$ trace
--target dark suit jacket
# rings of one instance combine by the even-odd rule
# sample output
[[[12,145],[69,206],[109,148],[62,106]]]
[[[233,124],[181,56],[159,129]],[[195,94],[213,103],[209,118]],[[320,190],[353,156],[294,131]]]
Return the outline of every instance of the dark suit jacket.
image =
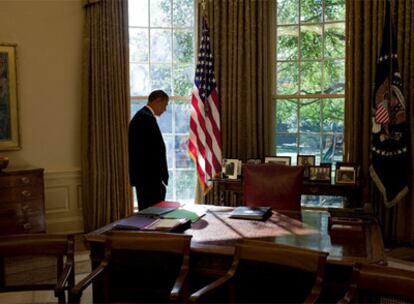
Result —
[[[159,186],[162,180],[167,185],[169,177],[166,156],[166,149],[162,135],[157,123],[156,119],[148,108],[145,106],[135,114],[129,125],[129,165],[130,181],[132,186],[141,186],[150,187],[153,185]]]

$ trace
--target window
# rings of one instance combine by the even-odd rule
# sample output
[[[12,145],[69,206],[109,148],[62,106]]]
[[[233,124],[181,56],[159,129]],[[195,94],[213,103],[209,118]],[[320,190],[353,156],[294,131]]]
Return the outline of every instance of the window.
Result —
[[[286,155],[292,157],[292,163],[296,165],[296,154],[316,155],[316,163],[342,161],[343,155],[345,72],[345,0],[276,0],[277,4],[276,25],[276,79],[274,93],[276,126],[275,135],[276,151],[277,155]]]
[[[195,21],[195,5],[193,0],[129,0],[130,69],[131,105],[131,119],[140,108],[146,104],[149,93],[156,89],[163,89],[170,97],[170,102],[166,112],[157,120],[166,143],[170,179],[167,191],[167,200],[177,200],[181,202],[193,202],[196,179],[193,161],[188,157],[187,146],[189,131],[189,117],[191,102],[191,91],[193,83],[195,60]]]
[[[317,162],[332,162],[342,160],[343,148],[345,76],[345,0],[277,0],[276,57],[276,93],[275,97],[276,107],[276,151],[278,155],[290,155],[295,162],[297,154],[315,154]]]

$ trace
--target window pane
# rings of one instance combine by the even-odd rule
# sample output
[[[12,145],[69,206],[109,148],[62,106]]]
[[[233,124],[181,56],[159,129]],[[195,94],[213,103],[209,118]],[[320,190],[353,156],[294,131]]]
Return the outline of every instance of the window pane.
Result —
[[[316,164],[320,158],[320,143],[321,137],[319,133],[318,134],[314,133],[316,134],[301,134],[299,138],[299,152],[300,154],[304,154],[315,155],[316,157]]]
[[[171,66],[166,64],[156,64],[158,65],[153,64],[155,65],[151,65],[150,69],[151,75],[151,91],[158,89],[160,89],[164,90],[167,94],[171,95]]]
[[[322,26],[318,25],[314,25],[310,26],[301,26],[301,55],[303,59],[315,59],[322,58]]]
[[[194,168],[194,163],[190,157],[189,158],[188,149],[188,143],[189,135],[187,134],[185,135],[177,135],[175,138],[175,167],[183,169]]]
[[[299,26],[285,26],[283,27],[278,27],[277,32],[277,60],[298,59],[298,34]]]
[[[194,63],[193,35],[193,31],[187,30],[174,30],[173,35],[173,44],[174,48],[173,53],[174,51],[173,61],[181,63]]]
[[[189,131],[190,112],[191,110],[191,101],[187,100],[183,101],[177,101],[174,103],[175,113],[175,132],[178,133],[186,133],[186,135]]]
[[[174,139],[173,135],[171,135],[163,134],[163,136],[165,143],[167,155],[167,160],[168,168],[173,168],[174,164],[174,158],[173,160],[174,154]]]
[[[302,62],[301,67],[301,94],[308,94],[319,93],[321,92],[322,72],[322,66],[321,62],[314,61],[316,62]]]
[[[145,27],[148,26],[148,0],[129,0],[128,3],[129,22],[129,26],[141,26]]]
[[[343,132],[344,128],[344,99],[340,98],[334,99],[325,99],[323,102],[323,118],[322,116],[323,131],[330,132]]]
[[[334,20],[345,20],[345,0],[325,0],[325,20],[329,21]]]
[[[294,24],[298,23],[298,18],[299,14],[298,9],[298,0],[278,0],[277,3],[277,24]]]
[[[150,23],[152,27],[171,27],[171,0],[151,0],[150,3]]]
[[[192,202],[194,198],[195,194],[194,193],[196,181],[196,177],[195,172],[194,170],[184,170],[186,171],[177,170],[176,173],[176,177],[177,199],[181,202]]]
[[[176,96],[187,96],[191,95],[191,90],[193,86],[194,72],[194,66],[192,65],[187,65],[183,66],[179,65],[181,66],[174,66],[173,71],[173,94]]]
[[[131,120],[136,113],[137,112],[145,105],[146,105],[147,101],[141,100],[134,100],[132,101],[131,102]]]
[[[297,115],[297,100],[277,100],[276,107],[277,112],[276,119],[276,128],[277,132],[297,132],[297,126],[298,122]]]
[[[276,136],[276,149],[277,155],[289,155],[287,156],[296,155],[297,153],[297,134],[291,133],[277,133]]]
[[[165,30],[151,29],[150,32],[151,47],[150,52],[151,56],[150,58],[151,62],[164,63],[171,62],[172,58],[171,37],[171,30]]]
[[[130,64],[130,81],[131,95],[134,96],[144,96],[149,94],[149,68],[148,64]]]
[[[321,22],[322,20],[322,1],[320,0],[301,0],[300,2],[300,6],[301,14],[300,19],[302,23]]]
[[[324,90],[325,93],[345,93],[345,65],[344,60],[337,60],[335,61],[325,61],[324,66],[324,77],[325,81]]]
[[[166,200],[168,200],[172,201],[176,198],[174,196],[174,192],[175,186],[174,188],[175,180],[175,171],[171,170],[168,170],[169,174],[169,178],[166,195]]]
[[[130,28],[129,32],[130,52],[130,62],[147,63],[148,61],[148,48],[149,44],[148,37],[148,30],[144,29]]]
[[[168,106],[167,105],[167,110],[160,116],[157,119],[159,127],[162,133],[172,133],[172,112],[173,106],[171,100]]]
[[[290,63],[277,63],[277,94],[293,94],[298,92],[298,68],[297,63],[293,63],[289,62]]]
[[[194,15],[195,17],[194,8],[194,1],[192,0],[173,0],[173,24],[174,26],[183,27],[193,27],[194,25]]]
[[[300,132],[320,132],[321,112],[321,100],[313,100],[305,99],[301,100],[300,113]]]
[[[334,23],[332,24],[325,24],[325,37],[324,35],[325,43],[325,51],[324,56],[332,58],[341,58],[345,57],[345,23]]]

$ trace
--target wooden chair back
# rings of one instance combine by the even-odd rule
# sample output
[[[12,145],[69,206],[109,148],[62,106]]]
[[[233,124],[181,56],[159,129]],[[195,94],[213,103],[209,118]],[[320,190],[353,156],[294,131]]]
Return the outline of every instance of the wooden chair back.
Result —
[[[362,302],[367,303],[399,303],[414,302],[414,272],[409,270],[401,269],[378,265],[368,264],[356,264],[354,267],[352,277],[352,281],[349,289],[345,296],[338,302],[343,304],[352,303],[358,303]]]
[[[304,287],[304,292],[300,291],[299,294],[304,294],[304,298],[299,300],[308,303],[313,303],[319,298],[322,286],[325,269],[326,260],[328,253],[285,245],[254,240],[244,239],[236,245],[236,250],[232,265],[227,274],[196,292],[191,295],[190,301],[195,302],[199,302],[204,300],[215,291],[223,288],[226,284],[229,292],[229,298],[219,300],[232,302],[245,301],[285,301],[290,300],[285,297],[279,299],[278,289],[279,281],[290,280],[277,271],[277,267],[274,273],[270,265],[280,266],[288,270],[297,270],[312,274],[311,285]],[[249,274],[243,276],[242,266],[244,262],[249,262],[248,269],[256,269],[259,273],[261,268],[266,271],[262,277],[253,277]],[[293,290],[298,291],[303,286],[296,286],[295,283],[289,287]],[[247,291],[247,298],[241,298],[237,294],[238,290],[242,290],[242,295],[245,296]],[[236,285],[243,280],[248,281],[248,284],[243,283],[241,288]],[[266,286],[263,290],[263,284],[262,279],[270,280],[270,282],[265,282]],[[270,298],[262,297],[262,293],[267,293],[271,295]],[[260,263],[268,265],[258,269]],[[273,272],[270,276],[268,272]]]
[[[57,298],[59,303],[66,303],[65,291],[70,290],[74,285],[75,280],[74,273],[74,240],[73,236],[42,234],[23,234],[19,235],[0,236],[0,292],[22,291],[53,290]],[[11,278],[13,274],[6,275],[6,270],[10,262],[11,265],[15,259],[21,260],[26,258],[31,260],[30,270],[33,276],[43,277],[47,275],[51,282],[26,282],[26,280],[21,280],[18,282],[9,283],[9,281],[15,281]],[[50,268],[50,273],[45,274],[45,269],[40,267],[36,269],[36,258],[52,258],[52,262],[48,260]],[[29,268],[25,271],[29,272]]]
[[[271,163],[265,163],[263,164],[247,164],[243,166],[243,203],[247,206],[270,206],[276,210],[300,210],[301,207],[300,202],[303,173],[303,166],[289,166]]]
[[[189,261],[191,236],[182,234],[138,231],[112,231],[107,234],[105,244],[105,255],[99,266],[95,268],[92,272],[72,289],[73,300],[79,302],[83,291],[89,284],[93,283],[101,286],[102,294],[94,294],[94,301],[109,303],[114,302],[144,302],[155,301],[159,302],[172,301],[177,301],[188,297],[187,290],[187,277],[189,269]],[[130,263],[130,258],[135,258],[135,263]],[[159,274],[160,268],[166,271]],[[169,260],[170,255],[175,258]],[[173,263],[178,265],[171,265]]]

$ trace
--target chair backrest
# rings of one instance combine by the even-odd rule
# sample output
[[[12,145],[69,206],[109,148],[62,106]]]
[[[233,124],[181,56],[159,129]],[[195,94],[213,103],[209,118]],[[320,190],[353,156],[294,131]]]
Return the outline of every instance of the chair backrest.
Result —
[[[243,203],[247,206],[270,206],[276,210],[300,210],[300,200],[303,175],[303,166],[289,166],[271,163],[263,164],[246,164],[243,168]]]
[[[414,302],[414,272],[407,270],[378,265],[368,264],[356,264],[353,269],[352,280],[350,287],[343,299],[341,299],[339,303],[395,303],[410,303]]]
[[[154,302],[176,301],[187,296],[185,288],[189,265],[190,245],[192,236],[183,234],[152,232],[131,231],[115,231],[108,233],[106,240],[105,257],[100,265],[107,265],[107,270],[104,275],[103,302]]]
[[[60,303],[66,303],[65,291],[71,289],[74,285],[74,240],[73,236],[42,234],[23,234],[19,235],[0,236],[0,292],[21,291],[53,290]],[[20,268],[20,272],[16,270]]]
[[[319,297],[322,286],[325,270],[325,266],[328,253],[296,247],[268,242],[244,239],[237,244],[234,260],[230,271],[236,273],[235,277],[245,275],[239,281],[248,280],[244,287],[240,288],[242,296],[241,300],[264,301],[298,301],[313,302]],[[247,272],[239,272],[244,262],[248,265],[243,267]],[[269,293],[270,297],[265,296],[264,293]]]

